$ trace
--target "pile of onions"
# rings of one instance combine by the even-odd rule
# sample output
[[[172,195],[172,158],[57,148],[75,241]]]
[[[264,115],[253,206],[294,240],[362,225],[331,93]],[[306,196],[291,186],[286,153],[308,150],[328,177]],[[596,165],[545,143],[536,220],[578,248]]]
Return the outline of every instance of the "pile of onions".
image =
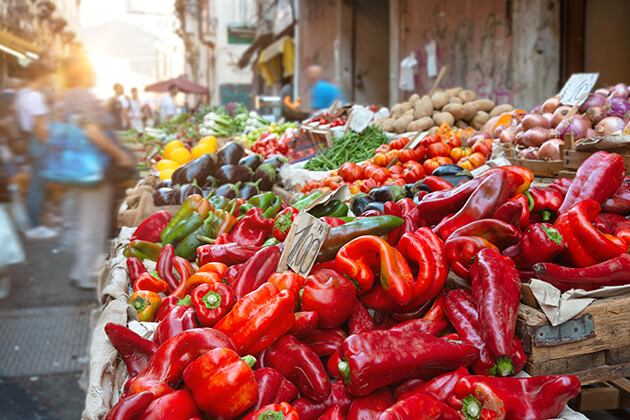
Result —
[[[609,117],[618,117],[627,120],[630,116],[630,104],[626,99],[618,97],[610,97],[606,102],[604,107]]]
[[[564,145],[564,141],[556,138],[550,139],[543,143],[538,152],[538,159],[543,160],[561,160],[560,151],[560,146]]]
[[[595,130],[597,135],[604,136],[610,136],[618,132],[623,132],[626,125],[624,122],[624,120],[618,117],[611,116],[603,119],[596,125]]]
[[[573,134],[575,140],[585,138],[588,129],[591,128],[588,119],[580,117],[574,116],[564,120],[557,126],[557,130],[560,138],[564,140],[566,134]]]

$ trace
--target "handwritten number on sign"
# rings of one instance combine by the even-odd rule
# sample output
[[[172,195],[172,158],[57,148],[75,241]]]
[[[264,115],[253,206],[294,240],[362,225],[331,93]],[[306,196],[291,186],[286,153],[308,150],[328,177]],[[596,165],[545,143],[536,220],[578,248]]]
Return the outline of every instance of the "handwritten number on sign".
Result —
[[[321,246],[321,240],[318,238],[314,238],[313,234],[311,231],[311,225],[307,225],[295,234],[295,239],[296,243],[293,247],[288,257],[288,261],[289,265],[296,266],[300,268],[299,272],[303,272],[307,270],[317,256],[317,253],[311,253],[311,258],[307,259],[310,250],[315,249],[319,250]],[[322,226],[318,226],[319,234],[322,230]]]

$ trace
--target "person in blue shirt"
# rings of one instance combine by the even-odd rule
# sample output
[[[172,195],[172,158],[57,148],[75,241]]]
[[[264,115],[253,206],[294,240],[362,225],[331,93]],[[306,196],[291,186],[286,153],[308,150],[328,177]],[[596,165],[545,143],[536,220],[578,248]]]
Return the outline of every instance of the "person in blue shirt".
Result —
[[[322,66],[318,65],[311,65],[305,70],[305,75],[311,86],[311,100],[310,104],[312,109],[321,109],[330,107],[337,99],[344,101],[343,92],[338,87],[324,79],[324,70]]]

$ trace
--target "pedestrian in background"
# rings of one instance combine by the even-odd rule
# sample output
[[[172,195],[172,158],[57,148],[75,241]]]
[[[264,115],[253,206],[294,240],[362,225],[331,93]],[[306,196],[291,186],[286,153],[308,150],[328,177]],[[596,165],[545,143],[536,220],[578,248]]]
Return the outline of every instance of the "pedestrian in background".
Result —
[[[311,87],[310,96],[311,94],[310,103],[312,110],[317,110],[330,107],[336,100],[345,100],[343,93],[340,88],[329,82],[325,79],[323,66],[317,65],[311,65],[305,70],[305,75]]]
[[[139,131],[143,131],[143,122],[144,116],[143,105],[139,97],[137,88],[131,88],[131,97],[129,100],[129,128]]]
[[[169,94],[161,100],[160,105],[160,123],[168,120],[177,114],[177,106],[175,100],[176,95],[178,94],[179,90],[178,86],[175,84],[170,84],[168,88]]]
[[[122,85],[117,83],[113,86],[114,96],[108,100],[108,110],[115,122],[113,129],[118,130],[126,130],[129,125],[129,110],[130,106],[128,98],[124,94],[124,89]]]

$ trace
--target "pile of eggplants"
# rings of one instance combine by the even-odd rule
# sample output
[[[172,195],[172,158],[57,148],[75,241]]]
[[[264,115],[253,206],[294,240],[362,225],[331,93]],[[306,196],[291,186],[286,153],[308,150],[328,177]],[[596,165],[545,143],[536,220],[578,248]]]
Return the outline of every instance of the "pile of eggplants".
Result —
[[[239,197],[247,200],[262,191],[269,191],[275,183],[279,182],[278,169],[289,161],[281,156],[272,156],[266,159],[261,154],[246,155],[242,145],[236,142],[230,142],[215,153],[206,154],[179,167],[172,175],[172,179],[160,182],[153,196],[155,206],[170,205],[180,205],[189,196],[194,194],[220,196],[230,199]]]

